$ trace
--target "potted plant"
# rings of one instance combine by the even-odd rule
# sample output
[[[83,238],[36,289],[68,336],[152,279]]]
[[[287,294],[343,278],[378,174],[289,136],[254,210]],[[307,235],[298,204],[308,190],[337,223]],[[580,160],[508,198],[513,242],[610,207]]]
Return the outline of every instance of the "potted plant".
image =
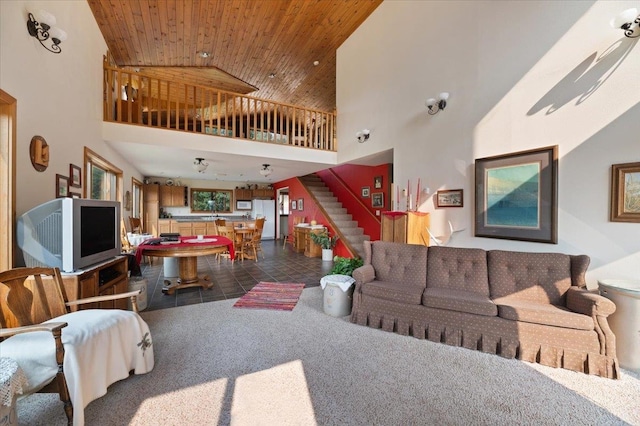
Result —
[[[363,266],[363,261],[360,257],[353,258],[349,258],[337,256],[333,258],[334,262],[334,265],[331,271],[331,274],[337,274],[351,276],[354,270],[362,266]]]
[[[328,231],[326,230],[319,233],[310,232],[310,237],[315,244],[319,245],[322,249],[322,261],[333,261],[333,249],[337,243],[337,240],[340,238],[336,235],[330,236]]]

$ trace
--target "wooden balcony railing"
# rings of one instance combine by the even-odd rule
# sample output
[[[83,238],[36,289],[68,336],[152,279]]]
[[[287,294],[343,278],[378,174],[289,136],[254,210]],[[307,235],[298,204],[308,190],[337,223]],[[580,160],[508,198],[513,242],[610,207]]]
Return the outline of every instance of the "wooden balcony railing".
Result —
[[[251,97],[244,95],[176,81],[167,81],[113,67],[104,62],[104,120],[108,121],[190,132],[331,151],[337,151],[336,141],[335,114]]]

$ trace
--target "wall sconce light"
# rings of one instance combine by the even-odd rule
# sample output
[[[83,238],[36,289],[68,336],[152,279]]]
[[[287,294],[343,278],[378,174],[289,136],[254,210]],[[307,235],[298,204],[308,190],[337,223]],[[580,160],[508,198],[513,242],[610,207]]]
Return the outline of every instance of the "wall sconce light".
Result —
[[[631,38],[636,38],[640,36],[640,16],[636,8],[632,8],[624,11],[610,21],[610,25],[614,28],[619,28],[623,30],[626,37]]]
[[[207,168],[209,164],[205,162],[204,163],[204,158],[195,158],[193,165],[194,170],[195,170],[199,173],[204,173]]]
[[[427,108],[427,112],[431,115],[435,115],[439,112],[447,107],[447,99],[449,99],[449,92],[443,92],[438,95],[438,99],[430,98],[424,103]]]
[[[54,27],[56,20],[55,16],[44,10],[41,10],[37,13],[38,17],[37,21],[32,13],[28,13],[28,19],[27,23],[28,33],[39,41],[42,46],[49,51],[55,53],[61,53],[60,44],[66,40],[67,36],[66,32],[58,28]],[[49,40],[52,42],[50,47],[44,43]]]
[[[368,129],[363,129],[362,131],[358,131],[356,134],[357,141],[360,143],[363,143],[369,139],[370,135],[370,130]]]
[[[447,102],[446,102],[450,96],[448,92],[443,92],[439,94],[438,99],[430,98],[424,103],[428,109],[428,114],[433,115],[437,114],[440,110],[444,110],[446,108]]]

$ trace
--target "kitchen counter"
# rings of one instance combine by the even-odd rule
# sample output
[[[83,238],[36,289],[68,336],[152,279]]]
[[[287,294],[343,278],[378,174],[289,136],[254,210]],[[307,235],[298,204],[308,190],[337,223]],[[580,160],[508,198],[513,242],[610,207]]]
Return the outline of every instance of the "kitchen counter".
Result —
[[[256,219],[251,217],[241,216],[213,216],[215,217],[207,216],[175,216],[171,218],[160,218],[160,220],[172,220],[180,223],[189,222],[212,222],[218,219],[223,219],[230,222],[236,222],[251,221]]]

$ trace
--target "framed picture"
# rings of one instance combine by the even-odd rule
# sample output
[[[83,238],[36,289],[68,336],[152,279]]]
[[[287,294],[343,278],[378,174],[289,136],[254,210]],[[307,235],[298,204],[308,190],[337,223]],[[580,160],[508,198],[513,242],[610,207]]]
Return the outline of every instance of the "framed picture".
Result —
[[[366,186],[361,188],[361,197],[364,198],[369,198],[370,196],[370,187]]]
[[[436,198],[436,207],[463,207],[463,189],[456,189],[454,190],[445,190],[437,191]]]
[[[296,200],[292,200],[291,203],[291,210],[296,210],[297,208],[297,204]]]
[[[374,193],[371,195],[372,207],[375,208],[383,208],[384,206],[384,193],[380,192],[378,193]]]
[[[616,164],[612,165],[611,184],[610,220],[616,222],[633,222],[640,223],[640,162],[632,163]]]
[[[299,198],[298,201],[298,209],[299,211],[303,211],[303,198]]]
[[[82,185],[81,172],[81,168],[72,164],[70,164],[69,181],[69,186],[76,187],[81,187]]]
[[[378,176],[374,177],[374,189],[381,189],[382,187],[382,176]]]
[[[475,236],[557,244],[557,174],[558,150],[556,146],[479,159],[475,159]]]
[[[69,192],[69,181],[68,177],[58,174],[56,174],[56,198],[60,198],[67,197]]]
[[[77,198],[77,199],[81,198],[81,194],[80,193],[70,192],[69,193],[69,197],[72,198]]]

